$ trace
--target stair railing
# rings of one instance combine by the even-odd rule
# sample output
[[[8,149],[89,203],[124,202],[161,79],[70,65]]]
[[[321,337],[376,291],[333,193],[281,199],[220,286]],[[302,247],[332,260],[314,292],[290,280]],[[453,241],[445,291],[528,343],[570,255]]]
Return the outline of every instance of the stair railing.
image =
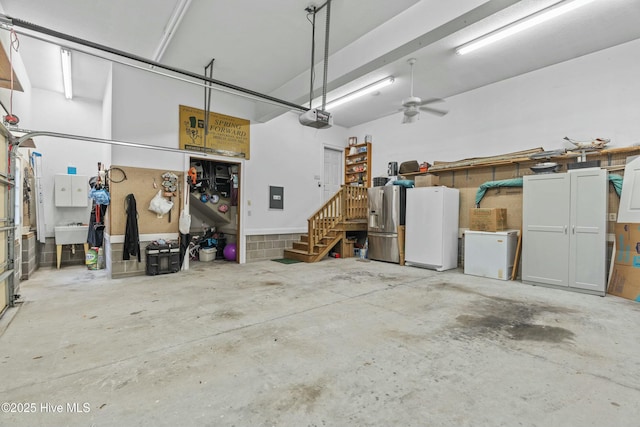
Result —
[[[347,220],[366,219],[368,206],[367,201],[367,188],[343,185],[339,191],[333,196],[317,211],[308,219],[308,253],[312,254],[315,246],[335,228],[339,224]]]
[[[344,215],[345,221],[367,219],[368,215],[368,195],[366,187],[360,187],[346,185],[342,187],[344,204]]]

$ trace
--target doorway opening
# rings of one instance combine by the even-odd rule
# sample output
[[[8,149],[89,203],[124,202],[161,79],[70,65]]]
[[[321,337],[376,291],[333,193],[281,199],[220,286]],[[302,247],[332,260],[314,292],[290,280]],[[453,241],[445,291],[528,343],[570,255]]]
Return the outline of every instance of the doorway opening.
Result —
[[[189,200],[191,219],[189,253],[190,266],[202,266],[217,263],[233,262],[238,263],[240,258],[238,241],[240,226],[240,163],[191,157],[188,173],[189,195]]]

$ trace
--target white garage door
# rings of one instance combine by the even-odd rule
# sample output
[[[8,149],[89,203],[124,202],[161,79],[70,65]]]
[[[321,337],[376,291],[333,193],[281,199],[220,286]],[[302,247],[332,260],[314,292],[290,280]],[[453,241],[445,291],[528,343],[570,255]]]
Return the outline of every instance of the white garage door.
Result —
[[[8,139],[8,133],[5,128],[0,125],[0,316],[4,313],[7,307],[11,304],[14,292],[13,289],[13,272],[12,257],[13,249],[9,247],[9,242],[13,243],[14,239],[13,216],[13,203],[10,199],[10,186],[12,179],[9,175],[9,161],[10,157]]]

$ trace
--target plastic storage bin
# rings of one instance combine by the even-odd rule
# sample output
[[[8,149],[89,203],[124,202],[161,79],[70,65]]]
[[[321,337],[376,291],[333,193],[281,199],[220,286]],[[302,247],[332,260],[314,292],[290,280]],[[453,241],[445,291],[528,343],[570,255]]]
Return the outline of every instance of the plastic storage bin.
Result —
[[[216,257],[217,249],[214,247],[210,248],[201,248],[199,251],[199,261],[211,261],[215,259]]]

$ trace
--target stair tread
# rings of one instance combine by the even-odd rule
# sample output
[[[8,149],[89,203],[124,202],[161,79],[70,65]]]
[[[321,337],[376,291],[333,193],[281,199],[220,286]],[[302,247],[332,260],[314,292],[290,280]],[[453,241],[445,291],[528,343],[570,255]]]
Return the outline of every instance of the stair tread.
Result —
[[[317,253],[309,254],[308,251],[301,250],[297,249],[285,249],[285,252],[290,252],[305,255],[317,255]]]
[[[308,246],[309,244],[309,242],[305,242],[297,241],[293,243],[297,245]],[[327,244],[320,242],[318,242],[314,245],[317,246],[322,247],[326,247],[327,245]],[[334,241],[335,239],[335,238],[333,239],[326,239],[330,242],[329,243]],[[323,240],[325,240],[324,238]]]

